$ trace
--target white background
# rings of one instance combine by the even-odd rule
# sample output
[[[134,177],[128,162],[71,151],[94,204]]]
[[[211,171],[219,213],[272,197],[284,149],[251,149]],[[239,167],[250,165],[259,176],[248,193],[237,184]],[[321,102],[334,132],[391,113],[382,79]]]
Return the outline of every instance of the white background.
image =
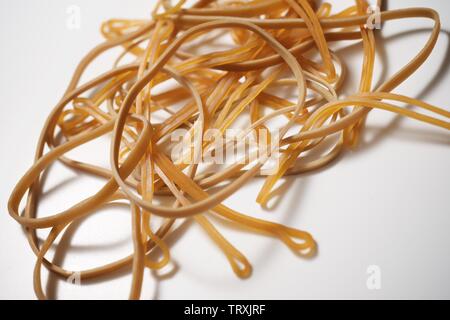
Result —
[[[241,280],[235,277],[223,255],[195,223],[188,223],[171,242],[173,260],[178,266],[177,271],[163,279],[146,271],[143,298],[269,299],[356,298],[368,299],[387,298],[450,298],[450,215],[448,194],[450,189],[450,136],[445,131],[375,110],[370,116],[364,143],[357,151],[347,153],[332,165],[323,170],[287,180],[281,191],[282,197],[272,210],[266,211],[258,207],[254,200],[263,180],[255,180],[225,202],[245,213],[282,223],[311,232],[319,244],[319,255],[310,261],[294,255],[277,240],[242,232],[217,223],[218,228],[252,261],[254,269],[251,279]],[[0,108],[1,170],[0,199],[2,211],[0,217],[0,299],[33,299],[32,274],[35,258],[20,228],[7,212],[7,200],[14,185],[31,164],[39,132],[48,114],[63,93],[77,63],[87,51],[102,40],[98,31],[101,22],[110,18],[147,18],[153,6],[152,1],[88,0],[0,0]],[[112,261],[131,252],[130,231],[130,217],[127,210],[108,209],[84,221],[74,235],[63,263],[66,268],[77,270]],[[403,0],[389,2],[389,8],[420,6],[432,7],[441,13],[443,32],[431,57],[419,71],[396,91],[449,109],[449,35],[446,30],[450,30],[450,2],[440,0]],[[383,47],[387,51],[383,71],[391,75],[419,51],[427,39],[432,24],[429,20],[416,19],[385,24]],[[45,190],[47,195],[39,212],[42,216],[56,212],[95,192],[102,182],[78,175],[56,164],[52,169]],[[130,285],[130,275],[126,272],[115,277],[75,286],[50,278],[43,271],[44,287],[51,298],[127,298]],[[355,90],[361,63],[361,45],[357,44],[337,51],[351,68],[347,93]],[[101,147],[86,147],[77,154],[107,164],[108,144],[106,139]],[[81,30],[70,30],[66,27],[67,9],[71,4],[81,7]],[[369,265],[378,265],[381,271],[381,290],[369,290],[366,285]],[[87,78],[109,68],[111,60],[106,59],[88,71]],[[377,78],[381,76],[382,66],[378,60]],[[353,2],[344,0],[342,6]]]

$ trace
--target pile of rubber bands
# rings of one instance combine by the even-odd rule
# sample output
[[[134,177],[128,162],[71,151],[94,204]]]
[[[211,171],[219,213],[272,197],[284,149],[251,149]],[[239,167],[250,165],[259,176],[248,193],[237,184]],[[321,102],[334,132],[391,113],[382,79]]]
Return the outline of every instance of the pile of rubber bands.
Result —
[[[133,251],[128,257],[92,269],[79,271],[82,281],[110,274],[127,267],[132,269],[131,299],[140,298],[145,268],[160,269],[170,263],[170,251],[165,239],[172,231],[176,220],[190,217],[203,228],[222,251],[236,275],[245,278],[251,274],[251,265],[244,255],[221,234],[210,218],[216,216],[246,230],[252,230],[279,240],[296,253],[306,257],[314,255],[316,244],[310,233],[241,213],[223,204],[224,200],[239,192],[250,179],[266,179],[255,200],[263,206],[270,198],[272,191],[282,177],[318,170],[336,159],[344,150],[357,147],[364,130],[367,115],[374,109],[381,109],[449,130],[450,112],[415,99],[392,92],[407,79],[427,60],[441,32],[438,13],[428,8],[410,8],[379,12],[381,21],[420,18],[429,19],[434,25],[426,45],[412,60],[381,85],[374,89],[374,72],[377,46],[383,46],[379,30],[368,28],[369,6],[366,0],[355,0],[354,5],[336,13],[330,3],[311,0],[201,0],[187,8],[184,0],[174,4],[166,0],[158,0],[149,20],[109,20],[100,29],[106,40],[92,50],[81,60],[63,97],[50,113],[39,138],[34,163],[16,185],[8,203],[9,214],[24,227],[31,247],[37,257],[34,274],[34,287],[38,298],[46,299],[41,282],[41,266],[66,279],[76,271],[67,270],[47,259],[46,255],[60,235],[72,224],[111,203],[124,201],[131,207]],[[96,193],[60,212],[37,216],[43,174],[56,160],[76,170],[104,179],[104,184]],[[205,134],[211,128],[222,134],[236,125],[242,128],[245,134],[254,135],[268,151],[268,156],[252,161],[236,161],[206,171],[201,161],[203,154],[220,151]],[[343,97],[342,86],[345,80],[345,63],[332,49],[333,45],[343,41],[362,42],[360,83],[353,95]],[[102,136],[110,137],[110,167],[106,168],[68,158],[67,153]],[[121,52],[111,69],[84,83],[80,83],[87,67],[102,54],[114,48],[121,48]],[[168,138],[179,129],[184,129],[191,153],[174,160],[169,153],[174,143]],[[279,154],[277,168],[269,173],[261,169],[275,151]],[[41,242],[37,235],[37,229],[49,229],[48,237]],[[314,157],[307,156],[325,144],[332,146]],[[171,199],[173,206],[160,205],[158,197]],[[160,260],[152,260],[149,255],[155,250],[160,250]],[[150,221],[156,215],[163,221],[156,227]],[[290,97],[280,94],[287,88],[293,93]]]

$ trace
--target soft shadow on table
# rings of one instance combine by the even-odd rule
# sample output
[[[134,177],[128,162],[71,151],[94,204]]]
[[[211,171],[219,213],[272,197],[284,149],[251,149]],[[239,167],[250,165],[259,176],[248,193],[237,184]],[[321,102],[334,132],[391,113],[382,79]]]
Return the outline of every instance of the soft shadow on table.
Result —
[[[300,211],[299,207],[306,191],[308,179],[315,175],[330,169],[343,158],[355,154],[362,153],[382,142],[386,137],[395,131],[406,139],[422,140],[428,143],[443,144],[447,145],[450,144],[449,134],[445,132],[441,133],[436,131],[428,130],[416,130],[412,131],[406,128],[399,128],[402,116],[396,116],[387,125],[380,128],[373,126],[368,126],[367,130],[377,131],[370,141],[362,141],[356,153],[344,152],[331,163],[317,170],[299,175],[298,177],[284,177],[281,184],[271,192],[270,199],[271,205],[265,207],[266,210],[271,211],[277,208],[281,200],[288,190],[294,186],[295,179],[299,179],[301,185],[296,184],[296,196],[291,198],[287,208],[287,213],[281,223],[289,225],[292,216],[297,215]],[[413,96],[418,99],[425,99],[433,90],[436,85],[448,72],[450,61],[450,32],[443,30],[440,32],[447,37],[447,47],[443,61],[439,70],[429,81],[427,85],[418,93]],[[390,72],[388,56],[389,52],[381,45],[377,47],[377,61],[381,62],[382,70],[381,75],[375,87],[377,87],[389,78],[396,70]],[[272,255],[278,250],[285,249],[274,240],[257,259],[253,259],[252,263],[260,268],[264,266],[266,261],[270,261]],[[377,41],[392,42],[400,38],[422,33],[429,34],[433,30],[424,28],[400,33],[387,37],[377,34]],[[359,42],[336,51],[344,58],[346,54],[355,53],[360,53],[361,49],[361,43]],[[238,230],[244,230],[251,233],[252,229],[247,229],[220,218],[215,218],[222,226]],[[357,91],[356,87],[353,91]]]
[[[445,36],[447,43],[443,61],[440,64],[439,71],[430,79],[425,87],[417,93],[412,96],[415,98],[421,100],[425,100],[448,72],[450,65],[450,32],[446,30],[441,30],[440,34]],[[368,141],[362,140],[359,150],[362,151],[375,147],[394,131],[398,130],[403,133],[408,133],[408,129],[399,128],[404,117],[397,115],[386,125],[382,128]],[[449,142],[450,138],[448,132],[435,132],[432,134],[427,130],[415,130],[416,137],[423,136],[428,137],[427,142],[436,143],[440,144],[445,141]],[[401,37],[421,33],[429,34],[433,30],[424,28],[425,29],[407,31],[388,38],[389,41],[397,39]],[[380,53],[384,53],[385,57],[383,59],[387,62],[387,54],[385,50]],[[409,105],[407,108],[411,108]]]
[[[38,192],[39,201],[44,201],[46,197],[47,197],[58,191],[61,192],[64,188],[68,186],[72,183],[76,181],[77,176],[73,176],[66,178],[59,182],[53,185],[45,191],[41,191],[44,189],[48,175],[51,174],[52,167],[50,167],[44,171],[40,186],[42,186]],[[73,252],[79,252],[95,250],[99,250],[113,248],[123,245],[129,239],[118,239],[113,242],[107,244],[95,245],[77,245],[71,244],[69,249]],[[104,211],[109,207],[114,207],[112,206],[120,207],[121,203],[114,203],[103,207],[98,211]],[[91,216],[90,215],[82,219],[74,222],[81,225],[81,224]],[[37,240],[40,246],[45,240],[38,235]],[[50,248],[55,249],[60,245],[53,243]],[[27,231],[22,227],[21,229],[25,235]],[[75,225],[70,227],[76,228],[80,225]],[[38,211],[36,215],[40,215]],[[24,213],[22,210],[22,216]]]
[[[77,231],[87,219],[88,220],[92,215],[75,220],[65,229],[57,245],[53,245],[54,251],[54,255],[52,261],[55,265],[63,266],[67,254],[82,251],[92,251],[106,249],[113,249],[118,247],[129,241],[129,239],[125,239],[104,245],[99,245],[91,246],[93,245],[78,246],[71,243]],[[47,281],[46,290],[48,299],[57,299],[57,287],[58,281],[68,281],[50,271]],[[128,207],[128,205],[117,203],[113,203],[105,205],[105,206],[101,209],[107,211],[108,208],[121,207]],[[115,276],[119,277],[127,274],[126,270],[122,270],[115,275]],[[87,285],[94,282],[93,280],[82,280],[82,285]]]
[[[360,145],[354,155],[360,154],[364,151],[377,146],[387,137],[395,131],[397,131],[404,136],[410,135],[411,139],[420,140],[424,140],[420,137],[427,137],[427,143],[448,144],[449,136],[448,132],[431,131],[422,129],[411,132],[405,128],[401,128],[400,125],[404,117],[396,114],[391,121],[384,126],[378,129],[374,126],[369,126],[372,131],[377,131],[369,141],[362,139]],[[446,30],[441,30],[441,36],[438,41],[442,41],[442,36],[445,36],[447,42],[444,57],[440,65],[439,71],[427,81],[427,85],[417,93],[410,96],[420,100],[425,100],[433,91],[436,86],[448,72],[450,67],[450,32]],[[378,87],[398,70],[390,70],[388,55],[390,54],[384,45],[379,45],[377,48],[377,55],[376,59],[381,62],[382,67],[383,65],[382,73],[378,81],[374,86],[376,88]],[[423,28],[416,30],[410,30],[387,37],[383,37],[378,34],[376,41],[383,41],[387,43],[397,40],[401,38],[419,34],[431,34],[432,28]],[[360,51],[361,43],[356,43],[336,51],[338,54],[344,57],[349,54],[356,54]],[[352,87],[354,93],[357,89],[356,87]],[[406,108],[411,108],[411,106],[406,106]],[[347,86],[345,89],[350,90]],[[420,68],[425,68],[425,65]]]
[[[76,232],[80,227],[88,218],[82,218],[71,223],[64,232],[58,244],[55,248],[54,256],[52,262],[57,265],[63,266],[66,255],[74,251],[71,242]],[[129,275],[131,271],[131,264],[129,264],[113,272],[91,279],[81,279],[81,285],[86,286],[98,284],[106,281],[123,277]],[[152,297],[148,298],[156,299],[159,297],[160,283],[173,277],[179,269],[178,264],[172,260],[169,270],[159,272],[149,271],[155,282],[155,288]],[[190,219],[186,219],[176,227],[165,239],[166,244],[171,247],[180,239],[181,239],[193,221]],[[65,281],[69,280],[50,272],[48,278],[45,291],[48,298],[52,300],[58,298],[58,285],[59,281]],[[129,208],[128,204],[116,203],[112,203],[104,207],[122,207]],[[156,261],[159,257],[159,252],[152,251],[147,257]],[[106,245],[112,249],[116,246],[124,244],[121,242]],[[85,246],[84,250],[92,250],[98,248]],[[105,245],[101,245],[100,249],[105,249]]]

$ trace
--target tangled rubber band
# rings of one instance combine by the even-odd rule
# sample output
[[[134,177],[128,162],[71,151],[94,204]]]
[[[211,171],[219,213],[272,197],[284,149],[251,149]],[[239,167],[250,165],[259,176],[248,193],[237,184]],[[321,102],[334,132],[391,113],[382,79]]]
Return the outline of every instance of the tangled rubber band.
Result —
[[[406,80],[427,60],[437,41],[440,30],[439,14],[432,9],[414,8],[381,11],[379,17],[382,22],[401,19],[424,18],[432,20],[434,25],[427,43],[413,59],[376,89],[373,84],[377,43],[383,40],[375,35],[378,31],[367,27],[369,3],[365,0],[355,0],[355,5],[333,14],[332,4],[309,0],[239,0],[227,1],[201,0],[188,9],[183,0],[173,4],[167,0],[159,0],[151,13],[151,20],[109,20],[102,25],[101,32],[106,41],[91,50],[79,63],[64,95],[48,116],[40,135],[33,164],[15,186],[8,203],[9,214],[25,228],[29,243],[37,258],[34,273],[34,288],[38,298],[47,299],[41,283],[42,265],[51,272],[66,278],[74,273],[47,259],[46,255],[60,234],[79,219],[93,214],[110,203],[127,202],[131,211],[133,251],[129,256],[92,269],[77,271],[81,281],[106,275],[131,266],[132,280],[129,298],[140,299],[145,268],[156,270],[165,267],[171,260],[170,249],[165,240],[171,233],[177,219],[191,218],[200,225],[225,256],[236,276],[243,278],[251,276],[252,267],[246,256],[223,236],[210,218],[215,217],[228,221],[245,231],[253,231],[278,239],[296,254],[311,258],[317,250],[317,244],[308,232],[253,217],[227,207],[223,202],[256,176],[266,179],[255,201],[265,206],[281,177],[317,170],[336,160],[344,150],[357,148],[369,113],[374,109],[388,111],[450,131],[450,112],[410,97],[394,94],[393,90]],[[43,173],[56,161],[81,172],[97,176],[106,182],[96,193],[62,211],[37,217]],[[332,49],[333,42],[362,41],[362,70],[358,91],[343,99],[341,90],[345,79],[346,64]],[[209,138],[211,130],[221,136],[235,126],[242,127],[238,141],[253,135],[257,142],[257,148],[209,172],[205,156],[216,156],[224,150],[237,149],[234,139],[226,136],[219,145]],[[111,136],[110,169],[68,158],[67,153],[102,136]],[[80,80],[88,66],[106,51],[118,47],[123,48],[111,69],[83,84]],[[183,129],[184,151],[174,158],[170,153],[177,144],[171,139],[179,129]],[[319,150],[327,142],[333,146],[315,157],[305,157],[312,151]],[[157,197],[171,197],[172,207],[159,205]],[[39,241],[37,229],[50,229],[47,239]],[[268,172],[266,166],[275,155],[279,156],[277,166]],[[163,217],[163,221],[156,230],[151,222],[153,216]],[[294,89],[291,96],[280,94],[282,88]],[[215,44],[230,45],[234,47],[216,50]],[[154,250],[161,252],[159,260],[151,259]],[[424,112],[404,108],[404,104],[416,107]],[[165,87],[173,79],[176,86]],[[273,120],[278,120],[278,128],[273,128]],[[197,49],[210,49],[205,54]],[[21,202],[26,205],[21,215]],[[123,63],[130,56],[132,63]]]

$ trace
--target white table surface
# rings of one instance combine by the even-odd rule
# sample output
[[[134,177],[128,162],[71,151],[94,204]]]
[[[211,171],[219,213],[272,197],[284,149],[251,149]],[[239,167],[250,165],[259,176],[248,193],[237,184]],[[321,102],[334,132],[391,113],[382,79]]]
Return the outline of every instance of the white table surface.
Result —
[[[263,180],[255,180],[224,203],[246,213],[310,231],[319,244],[319,255],[310,261],[294,256],[283,244],[274,239],[245,233],[217,224],[219,228],[252,262],[254,270],[251,279],[241,280],[234,276],[225,258],[200,228],[192,223],[182,230],[179,238],[172,241],[172,256],[178,270],[164,279],[146,271],[142,298],[175,299],[307,299],[450,298],[450,148],[450,137],[447,132],[412,120],[400,119],[383,111],[374,111],[369,117],[363,145],[355,152],[348,152],[338,161],[324,170],[300,176],[286,182],[281,201],[270,211],[264,211],[253,201]],[[136,0],[131,3],[120,0],[1,0],[0,5],[0,111],[1,167],[0,202],[0,299],[34,299],[32,276],[35,258],[18,224],[9,216],[6,206],[9,195],[16,182],[31,164],[39,132],[48,114],[63,93],[76,64],[87,51],[102,40],[99,31],[100,22],[113,17],[146,18],[152,7],[152,1]],[[108,209],[85,220],[71,239],[63,265],[70,269],[88,268],[126,255],[132,250],[129,212],[125,209]],[[421,6],[432,7],[441,13],[443,32],[432,55],[422,68],[395,92],[419,98],[450,110],[449,39],[450,21],[450,2],[439,0],[403,0],[390,2],[390,8]],[[421,49],[429,34],[433,22],[423,19],[387,23],[383,30],[387,61],[384,67],[387,74],[392,74]],[[45,215],[62,209],[97,190],[102,181],[76,174],[56,164],[51,171],[46,188],[47,195],[40,209],[40,214]],[[43,271],[44,286],[50,297],[62,299],[105,298],[120,299],[127,298],[130,285],[130,275],[125,273],[111,279],[74,286],[49,276]],[[354,45],[337,52],[351,67],[349,85],[355,85],[361,66],[361,45]],[[105,143],[102,151],[95,146],[83,148],[77,155],[93,158],[107,165],[109,144]],[[67,9],[71,4],[81,8],[81,27],[78,31],[66,28]],[[373,291],[367,288],[368,267],[377,265],[381,273],[381,288]],[[108,68],[112,60],[107,58],[88,71],[88,77]]]

